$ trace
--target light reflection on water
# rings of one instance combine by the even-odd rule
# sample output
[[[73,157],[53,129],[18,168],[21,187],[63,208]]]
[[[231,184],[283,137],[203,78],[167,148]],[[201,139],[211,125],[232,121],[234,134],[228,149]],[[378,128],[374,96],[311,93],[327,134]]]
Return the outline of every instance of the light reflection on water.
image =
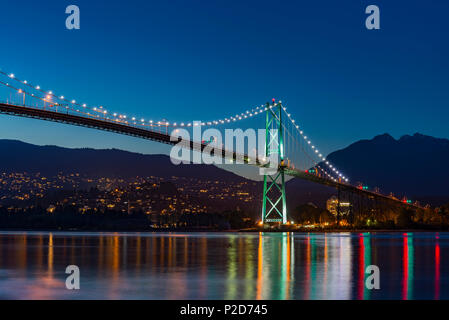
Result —
[[[449,233],[329,233],[325,234],[299,233],[107,233],[44,232],[0,232],[0,298],[5,299],[448,299],[449,265],[445,262],[449,257]],[[72,264],[79,266],[81,273],[81,290],[73,291],[65,289],[65,268]],[[379,266],[381,274],[380,290],[368,290],[365,285],[365,268],[372,264]]]

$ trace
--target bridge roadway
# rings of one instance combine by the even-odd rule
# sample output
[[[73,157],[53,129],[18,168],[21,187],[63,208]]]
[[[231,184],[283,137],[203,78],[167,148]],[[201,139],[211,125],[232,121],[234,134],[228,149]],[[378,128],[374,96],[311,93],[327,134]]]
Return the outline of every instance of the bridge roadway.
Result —
[[[182,141],[180,138],[176,140],[172,140],[169,134],[158,132],[119,122],[102,118],[83,116],[67,112],[68,113],[54,111],[50,109],[46,109],[5,103],[0,103],[0,114],[4,114],[38,119],[97,129],[137,137],[171,145],[175,145]],[[334,181],[296,169],[288,167],[284,167],[284,171],[287,175],[345,191],[364,196],[370,199],[381,199],[385,201],[410,207],[416,207],[415,205],[406,203],[394,198],[367,190],[362,190],[352,185]],[[244,163],[261,167],[267,166],[259,159],[254,160],[250,163],[250,158],[246,155],[240,155],[234,152],[229,152],[223,149],[214,149],[212,155],[217,150],[222,158],[237,160],[242,158]],[[203,151],[207,144],[199,143],[189,140],[184,142],[186,148],[198,151]]]

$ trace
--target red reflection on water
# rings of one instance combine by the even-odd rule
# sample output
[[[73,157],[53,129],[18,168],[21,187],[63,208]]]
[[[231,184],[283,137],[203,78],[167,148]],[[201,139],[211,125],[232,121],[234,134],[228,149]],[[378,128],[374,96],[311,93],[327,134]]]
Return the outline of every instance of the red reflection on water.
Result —
[[[407,300],[408,292],[408,242],[407,235],[405,232],[403,235],[403,272],[402,287],[403,289],[402,294],[402,298],[403,300]]]
[[[327,281],[328,265],[328,250],[327,237],[325,233],[324,238],[325,236],[324,253],[324,268],[323,287],[323,294],[326,298],[327,294],[328,280]]]
[[[289,292],[290,294],[290,285],[291,277],[290,279],[291,273],[291,249],[290,236],[290,232],[287,232],[287,269],[286,274],[287,272],[286,281],[285,298],[288,299],[290,299]]]
[[[437,301],[440,297],[440,248],[438,240],[439,237],[437,235],[437,238],[435,248],[435,293],[434,297]]]
[[[364,282],[365,272],[364,267],[365,263],[364,259],[365,253],[365,248],[364,243],[363,234],[360,234],[359,241],[359,279],[358,292],[357,299],[359,300],[363,300],[364,294]]]

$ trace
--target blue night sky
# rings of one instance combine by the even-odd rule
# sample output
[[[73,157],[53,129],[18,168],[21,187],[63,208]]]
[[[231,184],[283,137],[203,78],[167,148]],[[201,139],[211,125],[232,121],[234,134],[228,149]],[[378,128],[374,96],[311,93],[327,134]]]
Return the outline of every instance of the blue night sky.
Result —
[[[212,120],[236,114],[275,98],[283,100],[293,115],[321,150],[326,153],[342,148],[355,141],[387,132],[396,137],[417,132],[449,139],[449,50],[448,31],[449,2],[437,0],[405,1],[358,0],[326,1],[193,1],[98,1],[2,1],[0,8],[0,68],[53,92],[93,105],[104,105],[107,109],[149,119],[188,120]],[[117,148],[148,153],[162,153],[165,147],[148,141],[83,128],[1,115],[0,120],[0,138],[17,139],[36,144],[52,144],[71,147]],[[379,5],[381,14],[381,30],[366,30],[365,25],[365,7],[370,4]],[[81,30],[65,29],[65,7],[71,4],[79,5],[81,12]]]

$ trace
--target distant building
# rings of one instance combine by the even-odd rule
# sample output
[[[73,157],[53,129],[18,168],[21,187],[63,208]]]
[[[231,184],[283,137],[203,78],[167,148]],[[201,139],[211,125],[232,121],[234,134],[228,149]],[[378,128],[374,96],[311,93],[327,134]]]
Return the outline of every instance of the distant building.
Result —
[[[327,210],[334,215],[337,216],[338,212],[338,198],[335,196],[333,196],[327,200],[326,205]],[[349,202],[340,202],[340,215],[342,216],[347,215],[350,213],[352,204]]]

